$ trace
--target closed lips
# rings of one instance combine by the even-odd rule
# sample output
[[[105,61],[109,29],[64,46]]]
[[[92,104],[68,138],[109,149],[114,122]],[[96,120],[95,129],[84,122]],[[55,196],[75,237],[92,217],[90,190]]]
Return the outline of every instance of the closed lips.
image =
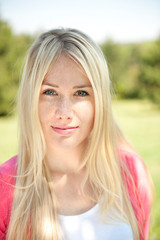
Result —
[[[52,128],[61,130],[65,130],[74,129],[78,128],[78,126],[74,127],[57,127],[51,126]]]

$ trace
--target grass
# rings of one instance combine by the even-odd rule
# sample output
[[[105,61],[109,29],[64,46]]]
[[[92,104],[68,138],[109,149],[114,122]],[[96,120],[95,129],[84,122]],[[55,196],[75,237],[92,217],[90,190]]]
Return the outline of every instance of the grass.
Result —
[[[0,163],[4,162],[8,159],[10,158],[17,153],[17,121],[16,117],[13,117],[9,118],[0,118],[0,138]]]
[[[144,101],[135,100],[131,101],[124,101],[115,101],[113,104],[114,114],[118,122],[133,145],[138,152],[140,154],[151,173],[156,190],[157,199],[154,205],[153,214],[153,219],[154,221],[152,233],[150,235],[149,240],[159,240],[160,232],[160,160],[160,111],[155,106],[148,102]],[[0,161],[1,163],[7,160],[17,152],[17,122],[15,117],[11,118],[5,119],[0,119],[0,130],[1,134],[0,143]]]

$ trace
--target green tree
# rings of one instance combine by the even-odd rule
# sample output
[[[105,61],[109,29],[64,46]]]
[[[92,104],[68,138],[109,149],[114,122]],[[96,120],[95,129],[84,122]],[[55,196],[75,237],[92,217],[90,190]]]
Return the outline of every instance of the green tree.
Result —
[[[13,39],[13,35],[10,27],[7,23],[1,20],[0,23],[0,115],[4,115],[7,114],[9,108],[8,107],[10,103],[11,105],[11,100],[13,100],[12,90],[12,86],[9,81],[10,76],[8,59],[8,55],[10,51],[12,44]]]
[[[0,116],[4,116],[8,114],[12,114],[14,110],[15,104],[15,99],[17,92],[18,86],[19,84],[20,72],[22,65],[26,52],[34,38],[28,35],[14,35],[10,27],[7,22],[0,20]]]
[[[127,44],[117,44],[110,40],[101,45],[101,48],[107,60],[110,72],[112,82],[117,96],[121,98],[148,98],[156,103],[160,103],[160,39],[156,40],[158,41],[152,42],[139,43]]]
[[[138,80],[137,77],[139,73],[140,50],[138,45],[134,44],[119,44],[115,43],[112,41],[108,41],[102,45],[101,44],[101,48],[107,60],[109,68],[111,75],[111,80],[113,83],[114,88],[117,96],[121,98],[134,98],[139,96]]]
[[[141,64],[140,67],[139,79],[141,90],[142,88],[141,95],[142,97],[146,97],[150,99],[154,102],[160,104],[160,38],[156,40],[156,41],[149,45],[149,47],[143,51]]]
[[[120,45],[111,40],[109,40],[100,46],[102,50],[108,65],[110,76],[111,81],[115,91],[118,93],[119,92],[118,88],[119,80],[120,80],[119,75],[120,77],[123,72],[123,64],[121,58]]]

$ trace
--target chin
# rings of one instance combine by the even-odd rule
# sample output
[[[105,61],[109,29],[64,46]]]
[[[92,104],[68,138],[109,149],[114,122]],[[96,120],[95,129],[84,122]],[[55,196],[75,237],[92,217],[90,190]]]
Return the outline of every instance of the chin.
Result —
[[[50,143],[46,145],[48,145],[50,149],[55,149],[55,150],[59,148],[61,148],[63,152],[63,149],[66,150],[71,150],[77,148],[77,149],[80,148],[85,147],[87,143],[87,139],[82,140],[84,139],[82,139],[80,142],[80,139],[70,138],[65,136],[60,139],[56,141],[54,141],[52,140],[48,142]]]

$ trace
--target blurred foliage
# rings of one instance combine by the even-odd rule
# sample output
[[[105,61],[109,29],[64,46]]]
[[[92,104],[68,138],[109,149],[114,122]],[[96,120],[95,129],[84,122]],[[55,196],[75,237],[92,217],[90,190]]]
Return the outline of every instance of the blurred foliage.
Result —
[[[141,63],[140,67],[139,78],[140,83],[143,90],[142,92],[141,90],[142,97],[148,96],[151,100],[155,102],[160,104],[160,38],[151,45],[149,45],[147,50],[143,52],[141,59]]]
[[[117,96],[121,98],[147,98],[160,105],[160,38],[152,42],[139,43],[127,44],[119,44],[114,42],[110,40],[101,45],[102,50],[108,63],[109,68],[110,72],[110,76]]]
[[[160,105],[160,39],[155,40],[157,41],[147,43],[119,44],[109,39],[100,46],[107,60],[110,72],[110,76],[117,96],[120,98],[148,98]],[[27,51],[36,36],[26,35],[28,34],[15,35],[8,23],[0,19],[0,116],[11,115],[14,109],[15,102],[21,71],[25,57]]]
[[[17,93],[17,89],[19,84],[20,72],[22,65],[26,52],[34,38],[28,35],[14,35],[11,28],[8,24],[7,22],[0,20],[0,116],[5,116],[3,115],[11,114],[14,108],[15,102],[15,98]]]

